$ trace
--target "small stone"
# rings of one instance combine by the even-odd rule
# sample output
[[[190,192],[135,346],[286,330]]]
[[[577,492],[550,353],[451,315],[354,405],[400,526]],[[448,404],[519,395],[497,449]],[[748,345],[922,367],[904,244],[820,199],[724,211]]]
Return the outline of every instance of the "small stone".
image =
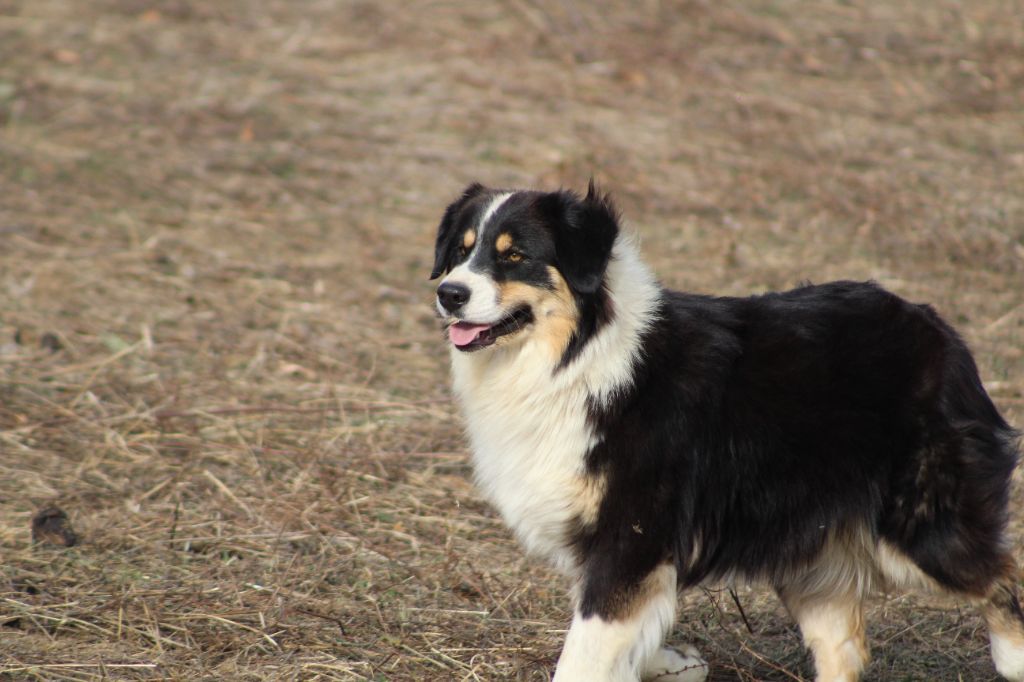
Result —
[[[40,346],[45,349],[55,353],[63,349],[64,346],[58,335],[52,332],[45,332],[40,338]]]
[[[74,546],[78,542],[78,538],[69,521],[66,512],[54,505],[38,512],[32,519],[32,540],[37,543],[68,547]]]

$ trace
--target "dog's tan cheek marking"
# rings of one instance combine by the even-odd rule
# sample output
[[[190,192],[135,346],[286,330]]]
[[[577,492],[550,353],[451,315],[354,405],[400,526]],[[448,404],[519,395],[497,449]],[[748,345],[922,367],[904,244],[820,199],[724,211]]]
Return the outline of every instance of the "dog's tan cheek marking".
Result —
[[[506,310],[510,311],[524,304],[530,306],[536,318],[538,312],[538,308],[544,292],[536,287],[516,281],[507,281],[498,285],[499,304]]]
[[[503,253],[509,250],[512,245],[512,237],[507,233],[503,233],[498,236],[495,246],[498,253]]]
[[[471,249],[475,243],[476,239],[476,232],[471,229],[465,232],[463,236],[462,245],[467,251]]]
[[[560,359],[572,336],[576,329],[578,318],[576,306],[567,284],[555,268],[549,266],[549,273],[555,285],[554,291],[518,282],[507,282],[498,286],[501,305],[509,310],[524,304],[529,305],[533,311],[536,325],[535,335],[549,351],[553,361]]]
[[[538,304],[540,291],[535,287],[518,282],[499,283],[498,288],[499,305],[505,310],[509,312],[524,304],[530,307],[536,317],[538,310]],[[516,334],[512,334],[498,338],[495,345],[502,345],[506,343],[510,343],[523,338]]]

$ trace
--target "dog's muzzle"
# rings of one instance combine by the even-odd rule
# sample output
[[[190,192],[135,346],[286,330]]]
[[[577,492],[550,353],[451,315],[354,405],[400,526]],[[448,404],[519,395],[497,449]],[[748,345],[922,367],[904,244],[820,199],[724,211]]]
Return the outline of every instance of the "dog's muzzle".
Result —
[[[471,290],[466,286],[462,284],[450,282],[444,282],[437,288],[437,297],[440,304],[446,311],[453,314],[469,300],[471,295]]]

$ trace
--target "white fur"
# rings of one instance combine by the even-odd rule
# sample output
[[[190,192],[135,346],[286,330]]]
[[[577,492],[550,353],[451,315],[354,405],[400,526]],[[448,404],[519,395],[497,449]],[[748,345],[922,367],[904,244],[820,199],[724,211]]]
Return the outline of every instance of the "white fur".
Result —
[[[1008,638],[994,632],[990,633],[991,653],[997,672],[1011,682],[1024,682],[1024,651],[1019,642],[1015,642]]]
[[[681,651],[666,647],[661,648],[652,655],[645,666],[641,677],[644,682],[703,682],[708,673],[708,665],[702,658],[698,650],[691,646],[684,646]]]
[[[482,215],[477,226],[478,243],[483,240],[484,234],[484,230],[492,217],[504,202],[515,193],[509,192],[505,192],[495,196]]]
[[[637,638],[637,624],[630,621],[605,621],[595,615],[586,619],[576,612],[571,625],[552,682],[634,682],[639,679],[635,666],[630,664],[629,655]]]
[[[603,400],[631,380],[632,360],[638,353],[640,336],[649,323],[660,292],[650,271],[640,260],[633,239],[619,235],[606,275],[615,317],[582,350],[573,362],[555,372],[557,361],[539,340],[524,332],[522,340],[467,354],[452,348],[453,386],[464,413],[473,453],[477,482],[527,549],[545,556],[564,572],[575,574],[575,559],[566,544],[567,531],[573,518],[587,513],[587,483],[584,478],[584,456],[595,443],[595,435],[586,418],[588,396]]]
[[[675,616],[676,602],[676,571],[672,565],[663,565],[649,578],[648,585],[651,592],[647,600],[630,616],[620,620],[606,621],[597,616],[583,617],[576,611],[552,682],[638,682],[641,670],[647,670],[649,661],[658,656],[660,645]],[[703,674],[699,677],[683,678],[695,682],[704,678]]]
[[[469,299],[460,310],[461,317],[468,322],[487,324],[496,323],[504,316],[504,312],[499,305],[499,297],[498,290],[491,278],[471,270],[468,261],[457,266],[445,278],[442,283],[457,283],[468,287],[471,294]],[[438,300],[436,304],[439,312],[443,315],[449,314],[443,308]]]

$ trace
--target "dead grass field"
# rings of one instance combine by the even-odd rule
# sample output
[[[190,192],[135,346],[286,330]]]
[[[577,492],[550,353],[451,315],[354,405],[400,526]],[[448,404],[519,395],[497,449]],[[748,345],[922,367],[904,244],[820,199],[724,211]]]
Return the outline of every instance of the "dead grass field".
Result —
[[[443,207],[467,183],[581,187],[592,173],[613,192],[665,283],[704,292],[740,294],[835,278],[875,279],[910,299],[932,301],[968,338],[994,400],[1019,427],[1024,415],[1024,6],[1004,0],[634,2],[226,0],[0,0],[0,678],[15,680],[547,680],[569,616],[563,581],[523,555],[471,485],[459,424],[448,398],[446,352],[430,307],[432,234]],[[712,680],[805,680],[812,670],[793,627],[773,599],[754,589],[739,592],[751,632],[727,592],[690,593],[671,641],[697,643],[713,666]],[[873,680],[993,681],[984,633],[973,611],[889,598],[872,606]],[[31,542],[32,515],[53,503],[65,510],[81,541],[70,549]]]

